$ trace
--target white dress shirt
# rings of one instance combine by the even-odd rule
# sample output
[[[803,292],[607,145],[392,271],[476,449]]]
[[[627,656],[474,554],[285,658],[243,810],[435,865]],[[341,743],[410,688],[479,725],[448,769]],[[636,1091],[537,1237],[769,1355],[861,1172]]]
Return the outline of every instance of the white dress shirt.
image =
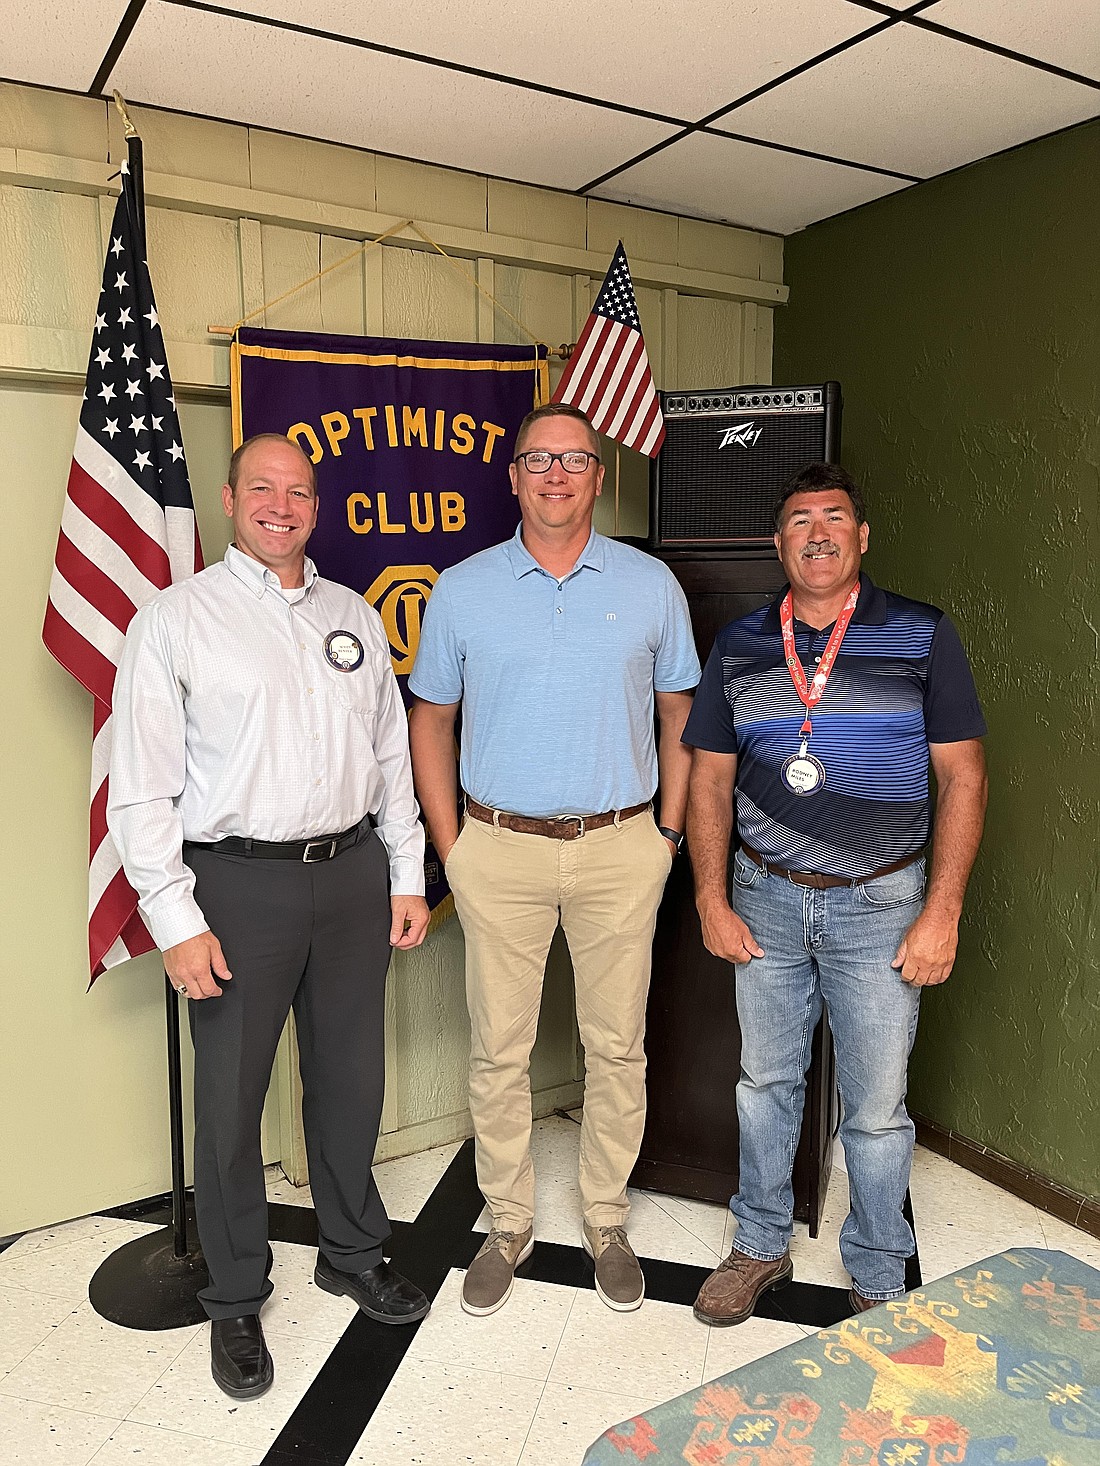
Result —
[[[194,876],[182,859],[182,841],[215,842],[229,835],[283,843],[335,834],[372,815],[389,854],[392,894],[424,894],[424,836],[413,791],[405,712],[392,669],[388,642],[379,614],[349,588],[319,577],[307,558],[304,594],[290,603],[274,573],[231,546],[222,562],[164,591],[133,616],[115,681],[108,824],[152,935],[162,951],[209,928],[193,896]],[[325,639],[334,631],[350,632],[364,650],[360,666],[346,672],[333,665],[325,655]]]

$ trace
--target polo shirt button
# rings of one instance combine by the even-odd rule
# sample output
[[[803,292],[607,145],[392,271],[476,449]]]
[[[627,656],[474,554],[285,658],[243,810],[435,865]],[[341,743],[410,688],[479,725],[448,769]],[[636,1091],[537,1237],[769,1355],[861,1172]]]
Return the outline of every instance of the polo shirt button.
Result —
[[[556,614],[561,615],[562,613],[562,608],[557,606],[556,610]]]

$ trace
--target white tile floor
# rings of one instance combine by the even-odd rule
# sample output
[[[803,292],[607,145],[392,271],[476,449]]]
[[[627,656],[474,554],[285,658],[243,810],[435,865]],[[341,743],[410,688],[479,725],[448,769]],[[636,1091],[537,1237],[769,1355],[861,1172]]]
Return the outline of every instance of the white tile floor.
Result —
[[[304,1247],[275,1242],[275,1293],[263,1316],[276,1364],[276,1386],[260,1401],[234,1405],[211,1383],[205,1328],[142,1334],[103,1322],[87,1302],[87,1281],[105,1254],[144,1229],[141,1224],[91,1217],[23,1236],[0,1256],[0,1461],[16,1466],[258,1466],[355,1311],[349,1301],[322,1294],[312,1284],[313,1253]],[[630,1316],[611,1313],[591,1291],[519,1278],[507,1308],[485,1320],[470,1320],[458,1307],[462,1273],[453,1271],[350,1459],[359,1466],[575,1466],[598,1433],[658,1402],[797,1340],[808,1328],[756,1318],[733,1330],[709,1330],[692,1319],[689,1308],[652,1300]],[[1100,1268],[1100,1243],[929,1152],[918,1149],[911,1184],[924,1277],[942,1276],[1011,1244],[1063,1248]],[[726,1208],[650,1194],[636,1194],[630,1231],[638,1253],[708,1267],[729,1248],[732,1225]],[[578,1128],[556,1117],[535,1127],[540,1238],[575,1245],[580,1242],[575,1173]],[[458,1148],[453,1145],[378,1166],[375,1173],[392,1218],[413,1221]],[[836,1252],[836,1235],[846,1208],[846,1176],[836,1166],[821,1237],[812,1242],[800,1226],[792,1248],[799,1280],[848,1286]],[[273,1170],[268,1191],[272,1200],[311,1204]]]

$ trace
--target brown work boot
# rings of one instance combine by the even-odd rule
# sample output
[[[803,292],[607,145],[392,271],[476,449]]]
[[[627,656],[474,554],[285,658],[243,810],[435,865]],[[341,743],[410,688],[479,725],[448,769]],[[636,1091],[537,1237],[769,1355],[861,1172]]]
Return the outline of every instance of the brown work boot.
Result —
[[[735,1249],[706,1280],[697,1297],[693,1311],[696,1318],[710,1325],[725,1326],[740,1324],[751,1316],[761,1295],[769,1289],[784,1287],[793,1278],[793,1267],[788,1253],[775,1260],[759,1260]]]
[[[591,1226],[586,1222],[583,1227],[583,1246],[595,1262],[595,1283],[598,1296],[613,1310],[626,1312],[637,1309],[644,1299],[644,1280],[638,1260],[622,1226]]]
[[[531,1227],[521,1233],[493,1228],[468,1269],[463,1283],[461,1305],[464,1311],[475,1316],[486,1316],[498,1310],[507,1300],[512,1290],[515,1268],[529,1257],[533,1248],[533,1233]]]

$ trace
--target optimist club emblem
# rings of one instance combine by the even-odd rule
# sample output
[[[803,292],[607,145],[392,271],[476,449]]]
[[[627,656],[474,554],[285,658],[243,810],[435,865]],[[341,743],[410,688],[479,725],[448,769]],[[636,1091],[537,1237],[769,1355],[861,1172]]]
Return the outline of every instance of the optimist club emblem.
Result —
[[[324,652],[326,659],[332,667],[341,672],[353,672],[362,665],[364,658],[364,647],[355,635],[345,630],[335,630],[326,637],[324,643]]]

